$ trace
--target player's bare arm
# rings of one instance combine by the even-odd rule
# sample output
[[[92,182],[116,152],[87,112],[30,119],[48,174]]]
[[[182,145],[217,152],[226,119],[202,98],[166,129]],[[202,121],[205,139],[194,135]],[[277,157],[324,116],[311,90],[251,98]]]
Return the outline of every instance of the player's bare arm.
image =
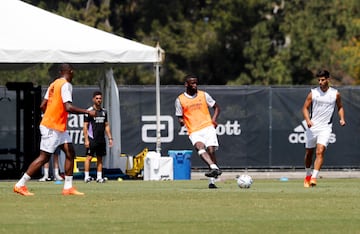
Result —
[[[345,121],[345,117],[344,110],[341,99],[341,96],[339,92],[337,92],[336,102],[338,110],[338,113],[340,121],[339,121],[341,126],[345,126],[346,122]]]
[[[84,144],[87,149],[89,146],[88,130],[88,127],[89,123],[84,121],[83,129],[84,139]]]
[[[111,134],[110,125],[108,122],[105,122],[105,131],[109,141],[109,147],[112,147],[113,145],[113,139]]]
[[[79,114],[87,114],[92,117],[95,117],[96,115],[96,111],[94,110],[88,110],[77,107],[73,105],[69,102],[68,102],[64,104],[65,106],[66,111],[70,113]]]
[[[213,107],[214,111],[214,113],[212,117],[212,121],[215,128],[216,128],[218,124],[217,123],[217,119],[220,113],[220,108],[218,104],[216,102]]]
[[[47,102],[48,100],[47,99],[43,99],[42,104],[41,102],[40,108],[43,113],[45,112],[47,106]]]
[[[310,119],[309,108],[312,102],[312,96],[311,92],[310,92],[307,97],[304,103],[302,110],[303,116],[306,122],[308,127],[310,128],[313,125]]]

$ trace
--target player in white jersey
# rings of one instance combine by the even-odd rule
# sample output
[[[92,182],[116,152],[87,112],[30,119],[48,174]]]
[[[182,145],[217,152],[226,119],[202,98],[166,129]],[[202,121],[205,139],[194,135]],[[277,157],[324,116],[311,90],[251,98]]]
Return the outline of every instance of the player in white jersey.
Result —
[[[327,70],[321,70],[315,75],[318,79],[319,87],[312,89],[311,90],[306,99],[302,109],[303,115],[307,124],[308,128],[306,131],[306,141],[305,146],[306,150],[305,157],[305,162],[306,176],[304,180],[304,188],[316,186],[317,182],[316,180],[323,164],[325,151],[329,143],[330,136],[332,131],[332,118],[336,104],[341,126],[345,125],[344,109],[342,103],[340,93],[336,89],[329,87],[329,81],[330,75]],[[313,155],[315,148],[316,150],[316,158],[314,162],[314,167],[312,172],[311,169]]]

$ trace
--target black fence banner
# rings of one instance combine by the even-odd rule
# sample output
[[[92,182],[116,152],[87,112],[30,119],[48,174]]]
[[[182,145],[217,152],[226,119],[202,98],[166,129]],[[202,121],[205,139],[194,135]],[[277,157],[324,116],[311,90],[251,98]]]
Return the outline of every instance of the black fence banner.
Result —
[[[216,153],[219,165],[223,168],[275,169],[282,168],[304,168],[304,146],[306,125],[303,118],[301,110],[306,97],[311,87],[304,86],[282,87],[248,86],[199,86],[199,89],[206,91],[214,98],[221,108],[217,130],[220,147]],[[136,155],[146,147],[154,151],[156,147],[156,107],[155,86],[119,86],[121,123],[121,149],[124,154]],[[340,127],[336,109],[334,113],[333,131],[326,155],[323,168],[358,168],[360,164],[359,152],[360,148],[359,139],[360,117],[360,88],[356,86],[352,87],[337,87],[341,94],[345,111],[346,127]],[[174,104],[176,97],[185,90],[183,86],[161,86],[160,97],[161,115],[160,119],[161,137],[161,156],[167,156],[169,150],[193,150],[185,129],[180,127],[177,121]],[[7,111],[1,116],[0,137],[0,149],[16,147],[16,120],[14,104],[16,99],[15,92],[7,91],[7,97],[14,101],[9,101],[4,99],[0,101],[0,109]],[[85,155],[82,127],[85,116],[69,114],[68,130],[73,140],[77,155]],[[93,104],[91,100],[93,91],[98,90],[98,87],[80,87],[74,86],[73,93],[74,104],[80,107],[86,108]],[[194,151],[190,161],[193,168],[205,168],[206,166]],[[5,87],[0,87],[0,91],[2,94]]]

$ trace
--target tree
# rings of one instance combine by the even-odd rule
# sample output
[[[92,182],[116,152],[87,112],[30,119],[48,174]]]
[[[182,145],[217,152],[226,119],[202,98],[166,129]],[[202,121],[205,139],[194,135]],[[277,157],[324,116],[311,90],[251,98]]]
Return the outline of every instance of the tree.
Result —
[[[199,76],[201,84],[227,85],[287,85],[310,84],[314,81],[313,76],[317,69],[324,68],[329,70],[337,83],[342,84],[360,83],[358,61],[360,21],[360,2],[356,0],[341,1],[337,0],[319,0],[315,1],[299,0],[248,0],[244,1],[234,0],[124,0],[120,1],[102,0],[26,0],[26,2],[82,23],[152,46],[159,42],[161,46],[166,52],[166,58],[161,70],[161,84],[182,84],[185,73],[194,73]],[[118,84],[154,84],[154,65],[119,65],[114,68],[115,78]],[[52,65],[39,65],[35,69],[21,73],[22,79],[47,84],[49,79],[46,69]],[[78,71],[75,84],[94,84],[94,77],[98,76],[97,71]],[[12,72],[0,71],[0,75],[8,80],[18,79]],[[36,75],[38,69],[43,70]]]

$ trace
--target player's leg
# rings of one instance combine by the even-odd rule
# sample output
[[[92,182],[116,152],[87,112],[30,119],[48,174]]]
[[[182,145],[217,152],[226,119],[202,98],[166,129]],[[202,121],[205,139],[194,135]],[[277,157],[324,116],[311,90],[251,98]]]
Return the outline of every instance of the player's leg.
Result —
[[[40,150],[40,154],[29,166],[27,170],[21,178],[14,186],[13,190],[14,192],[25,196],[29,196],[34,195],[33,193],[29,192],[26,186],[26,182],[28,182],[35,173],[40,170],[43,165],[47,162],[48,162],[51,155],[51,154],[44,151]]]
[[[217,164],[217,160],[215,155],[215,151],[216,151],[219,145],[218,142],[216,131],[214,127],[207,127],[206,129],[205,127],[203,134],[203,138],[206,140],[204,141],[206,148],[206,150],[210,157],[213,164],[211,165],[210,166],[210,170],[211,169],[208,175],[210,178],[213,174],[215,178],[216,178],[222,174],[222,173]]]
[[[214,177],[216,178],[221,175],[222,172],[221,171],[214,160],[213,159],[214,155],[210,155],[206,149],[206,147],[204,143],[200,142],[196,142],[194,146],[202,160],[209,166],[210,170],[209,172],[205,173],[205,176],[210,177]]]
[[[313,158],[314,148],[306,148],[305,153],[304,162],[305,166],[305,170],[306,174],[304,181],[304,187],[306,188],[310,187],[310,182],[312,173],[311,168]]]
[[[320,144],[318,144],[316,150],[316,158],[314,162],[314,170],[320,171],[321,168],[323,164],[324,160],[324,156],[326,149],[326,147],[324,145]],[[317,177],[316,175],[315,177]]]
[[[308,128],[305,133],[306,137],[305,148],[305,155],[304,159],[305,169],[306,175],[304,179],[304,186],[305,188],[309,188],[310,187],[310,183],[312,172],[311,168],[313,161],[313,157],[314,151],[316,147],[317,136],[317,132],[315,130],[315,132],[310,128]]]
[[[207,148],[207,151],[212,161],[216,166],[217,164],[217,162],[215,154],[216,147],[212,146],[211,146]],[[214,177],[209,177],[209,186],[207,186],[211,189],[217,188],[217,186],[215,184],[216,178]],[[220,175],[221,173],[221,171],[218,169],[220,171]],[[218,166],[216,167],[218,168]]]
[[[208,148],[207,146],[207,151],[213,163],[217,164],[217,160],[215,154],[216,147],[214,146],[209,146]]]
[[[206,147],[204,143],[200,142],[196,142],[194,146],[196,150],[198,153],[198,154],[205,163],[210,167],[210,165],[215,164],[212,159],[208,152],[206,151]]]
[[[104,180],[102,173],[103,167],[103,156],[97,156],[97,177],[96,182],[99,183],[103,183],[105,182],[105,178]]]
[[[21,178],[14,186],[13,191],[20,194],[26,196],[30,196],[35,194],[29,192],[26,186],[26,182],[30,180],[33,175],[47,162],[49,161],[52,152],[54,152],[58,142],[58,137],[55,133],[54,135],[52,130],[40,125],[41,138],[40,145],[40,153],[38,157],[30,164],[27,170]]]
[[[306,172],[306,176],[311,176],[311,168],[313,160],[314,148],[306,148],[305,153],[304,161]]]
[[[50,181],[51,179],[49,176],[49,162],[46,162],[43,166],[43,177],[38,180],[41,182]]]
[[[195,132],[189,135],[189,138],[196,150],[201,159],[207,164],[210,170],[209,172],[205,173],[205,176],[210,177],[215,177],[215,178],[222,174],[220,170],[216,164],[212,159],[207,150],[207,146],[206,145],[208,140],[209,129],[211,129],[216,133],[215,129],[213,127],[209,127]]]
[[[65,178],[64,187],[62,193],[64,195],[84,195],[84,193],[78,192],[73,186],[73,170],[74,166],[75,152],[74,147],[72,143],[65,143],[61,145],[61,148],[64,152],[66,157],[65,160]]]
[[[30,164],[26,172],[30,177],[34,175],[43,165],[49,161],[51,154],[43,151],[40,151],[40,155]]]
[[[326,149],[326,147],[325,146],[321,144],[317,144],[316,153],[316,157],[314,163],[314,170],[313,170],[310,182],[311,187],[312,186],[316,186],[317,182],[317,179],[322,166],[324,161],[324,156]]]
[[[106,144],[104,143],[98,143],[97,146],[96,150],[97,160],[97,177],[96,181],[99,183],[104,183],[106,181],[104,177],[103,176],[103,156],[106,155]]]
[[[60,176],[59,171],[59,160],[60,148],[57,148],[53,155],[54,175],[54,179],[58,181],[62,181],[64,179]]]
[[[61,148],[64,152],[66,157],[65,158],[65,175],[68,176],[73,176],[73,171],[75,155],[75,151],[72,143],[65,143],[61,145]]]
[[[89,152],[89,154],[86,156],[84,164],[84,182],[88,183],[92,181],[93,180],[91,176],[90,178],[90,167],[92,158],[92,154],[91,156],[90,153],[90,151],[86,151]]]
[[[84,164],[84,181],[85,183],[89,183],[93,180],[94,180],[90,175],[90,171],[91,161],[93,157],[95,152],[94,149],[94,143],[91,141],[90,140],[88,148],[86,148],[86,156]]]
[[[327,128],[320,131],[319,132],[317,139],[316,146],[316,153],[315,151],[316,157],[314,163],[314,170],[313,170],[310,182],[311,187],[312,186],[316,186],[318,176],[324,161],[324,156],[327,146],[328,146],[331,134],[331,128]]]

